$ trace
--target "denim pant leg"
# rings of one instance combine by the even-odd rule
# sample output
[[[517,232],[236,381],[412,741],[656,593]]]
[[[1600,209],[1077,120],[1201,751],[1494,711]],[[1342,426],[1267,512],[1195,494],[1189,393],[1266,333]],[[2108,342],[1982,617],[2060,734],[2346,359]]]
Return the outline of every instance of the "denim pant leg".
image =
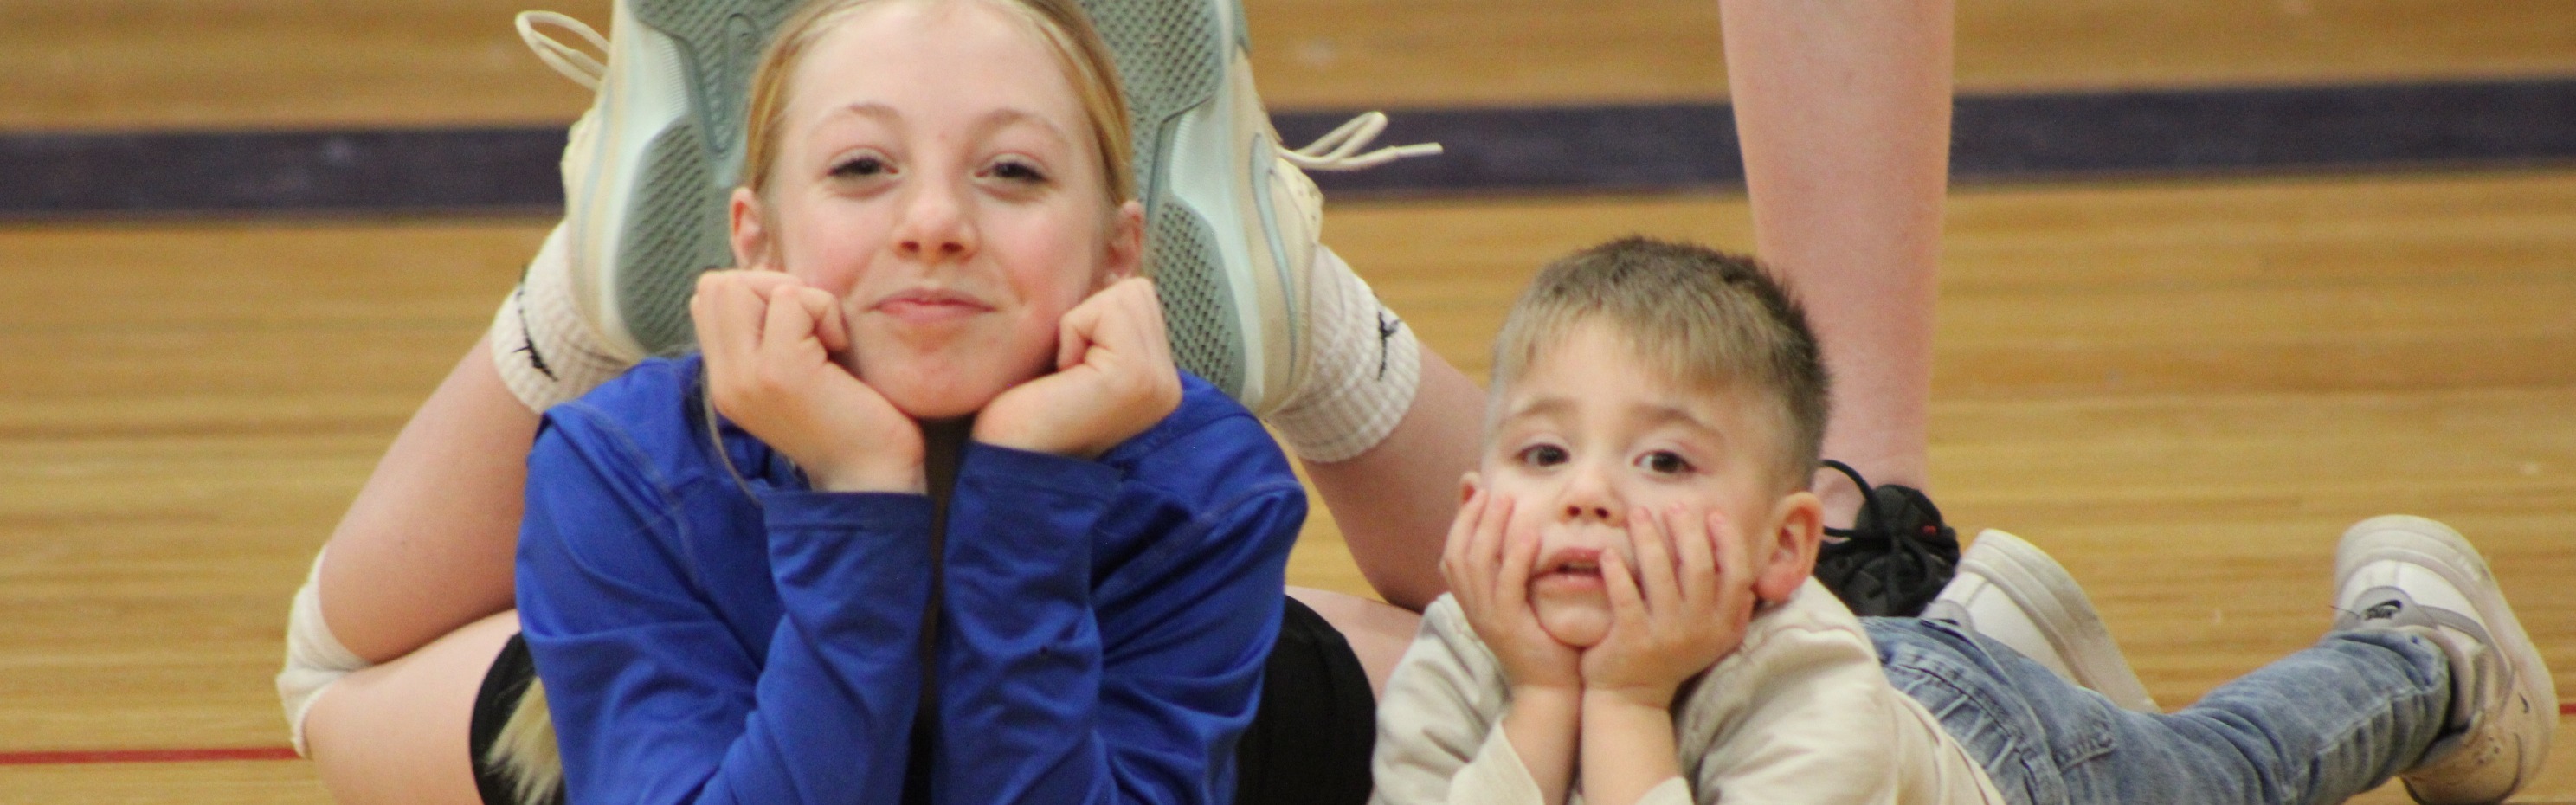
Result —
[[[1923,704],[1984,766],[1997,787],[2016,805],[2115,803],[2332,803],[2377,786],[2418,759],[2441,730],[2450,699],[2449,663],[2438,647],[2418,634],[2401,630],[2339,631],[2311,647],[2222,686],[2189,708],[2170,714],[2142,714],[2119,709],[2103,696],[2058,678],[2043,666],[1997,643],[1942,621],[1864,618],[1890,682]]]

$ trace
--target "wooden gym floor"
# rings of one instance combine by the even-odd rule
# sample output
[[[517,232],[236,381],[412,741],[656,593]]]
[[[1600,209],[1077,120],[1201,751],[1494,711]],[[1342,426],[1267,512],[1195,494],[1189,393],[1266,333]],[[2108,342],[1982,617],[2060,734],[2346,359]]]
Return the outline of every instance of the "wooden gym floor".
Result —
[[[2576,165],[2557,168],[1982,185],[1955,191],[1949,207],[1933,407],[1934,492],[1956,525],[2009,529],[2048,548],[2086,584],[2156,696],[2171,707],[2311,640],[2325,628],[2333,539],[2353,520],[2395,510],[2446,519],[2478,541],[2562,680],[2576,677],[2576,169]],[[308,763],[273,758],[286,739],[272,690],[286,603],[307,562],[407,413],[476,337],[550,221],[517,218],[61,221],[0,229],[0,802],[325,802]],[[508,29],[509,3],[0,2],[0,129],[22,132],[569,122],[587,98],[525,55]],[[1958,64],[1962,92],[2415,81],[2576,73],[2576,8],[2535,0],[2489,3],[1960,0]],[[1714,7],[1706,2],[1252,0],[1260,78],[1273,107],[1509,106],[1723,97]],[[1707,194],[1467,199],[1333,204],[1325,234],[1437,351],[1475,373],[1507,300],[1540,262],[1577,246],[1635,231],[1751,248],[1742,198]],[[1320,506],[1290,569],[1295,583],[1366,593]],[[2576,802],[2576,750],[2564,749],[2520,802]],[[563,10],[604,21],[604,0],[581,0]],[[2406,802],[2388,789],[2362,801]]]

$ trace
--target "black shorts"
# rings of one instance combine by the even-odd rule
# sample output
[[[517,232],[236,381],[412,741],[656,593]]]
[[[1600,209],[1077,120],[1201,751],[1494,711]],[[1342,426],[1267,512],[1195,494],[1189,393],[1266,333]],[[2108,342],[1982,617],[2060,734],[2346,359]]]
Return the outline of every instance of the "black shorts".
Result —
[[[1363,669],[1346,639],[1317,613],[1291,597],[1285,603],[1279,636],[1266,662],[1265,679],[1256,716],[1237,748],[1237,804],[1250,805],[1273,803],[1365,803],[1371,791],[1370,761],[1375,733],[1375,700]],[[515,634],[498,654],[477,695],[469,735],[476,784],[486,805],[516,805],[508,779],[485,758],[536,672],[525,642]],[[563,801],[559,790],[551,803]]]

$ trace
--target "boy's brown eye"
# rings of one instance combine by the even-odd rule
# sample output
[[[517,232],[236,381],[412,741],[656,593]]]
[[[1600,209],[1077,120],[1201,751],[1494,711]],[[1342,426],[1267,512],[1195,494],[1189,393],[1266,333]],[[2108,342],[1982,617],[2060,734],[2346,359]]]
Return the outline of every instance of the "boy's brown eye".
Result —
[[[1553,445],[1533,445],[1522,450],[1518,457],[1522,463],[1533,466],[1545,467],[1564,463],[1569,457],[1563,448]]]
[[[1686,473],[1693,469],[1688,460],[1671,451],[1655,451],[1640,457],[1639,464],[1650,472],[1668,475]]]

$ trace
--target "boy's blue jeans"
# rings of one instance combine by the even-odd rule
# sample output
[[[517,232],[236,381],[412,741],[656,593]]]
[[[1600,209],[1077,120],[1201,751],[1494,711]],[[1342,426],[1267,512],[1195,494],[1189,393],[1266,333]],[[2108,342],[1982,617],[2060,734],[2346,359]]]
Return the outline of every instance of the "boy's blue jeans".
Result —
[[[1995,784],[2015,805],[2071,805],[2095,803],[2334,803],[2376,786],[2415,763],[2442,730],[2451,695],[2449,663],[2439,647],[2424,637],[2395,629],[2331,633],[2315,645],[2220,687],[2186,709],[2165,715],[2122,711],[2102,696],[2061,679],[2035,661],[1945,621],[1904,618],[1863,618],[1890,682],[1925,706],[1986,770]]]

